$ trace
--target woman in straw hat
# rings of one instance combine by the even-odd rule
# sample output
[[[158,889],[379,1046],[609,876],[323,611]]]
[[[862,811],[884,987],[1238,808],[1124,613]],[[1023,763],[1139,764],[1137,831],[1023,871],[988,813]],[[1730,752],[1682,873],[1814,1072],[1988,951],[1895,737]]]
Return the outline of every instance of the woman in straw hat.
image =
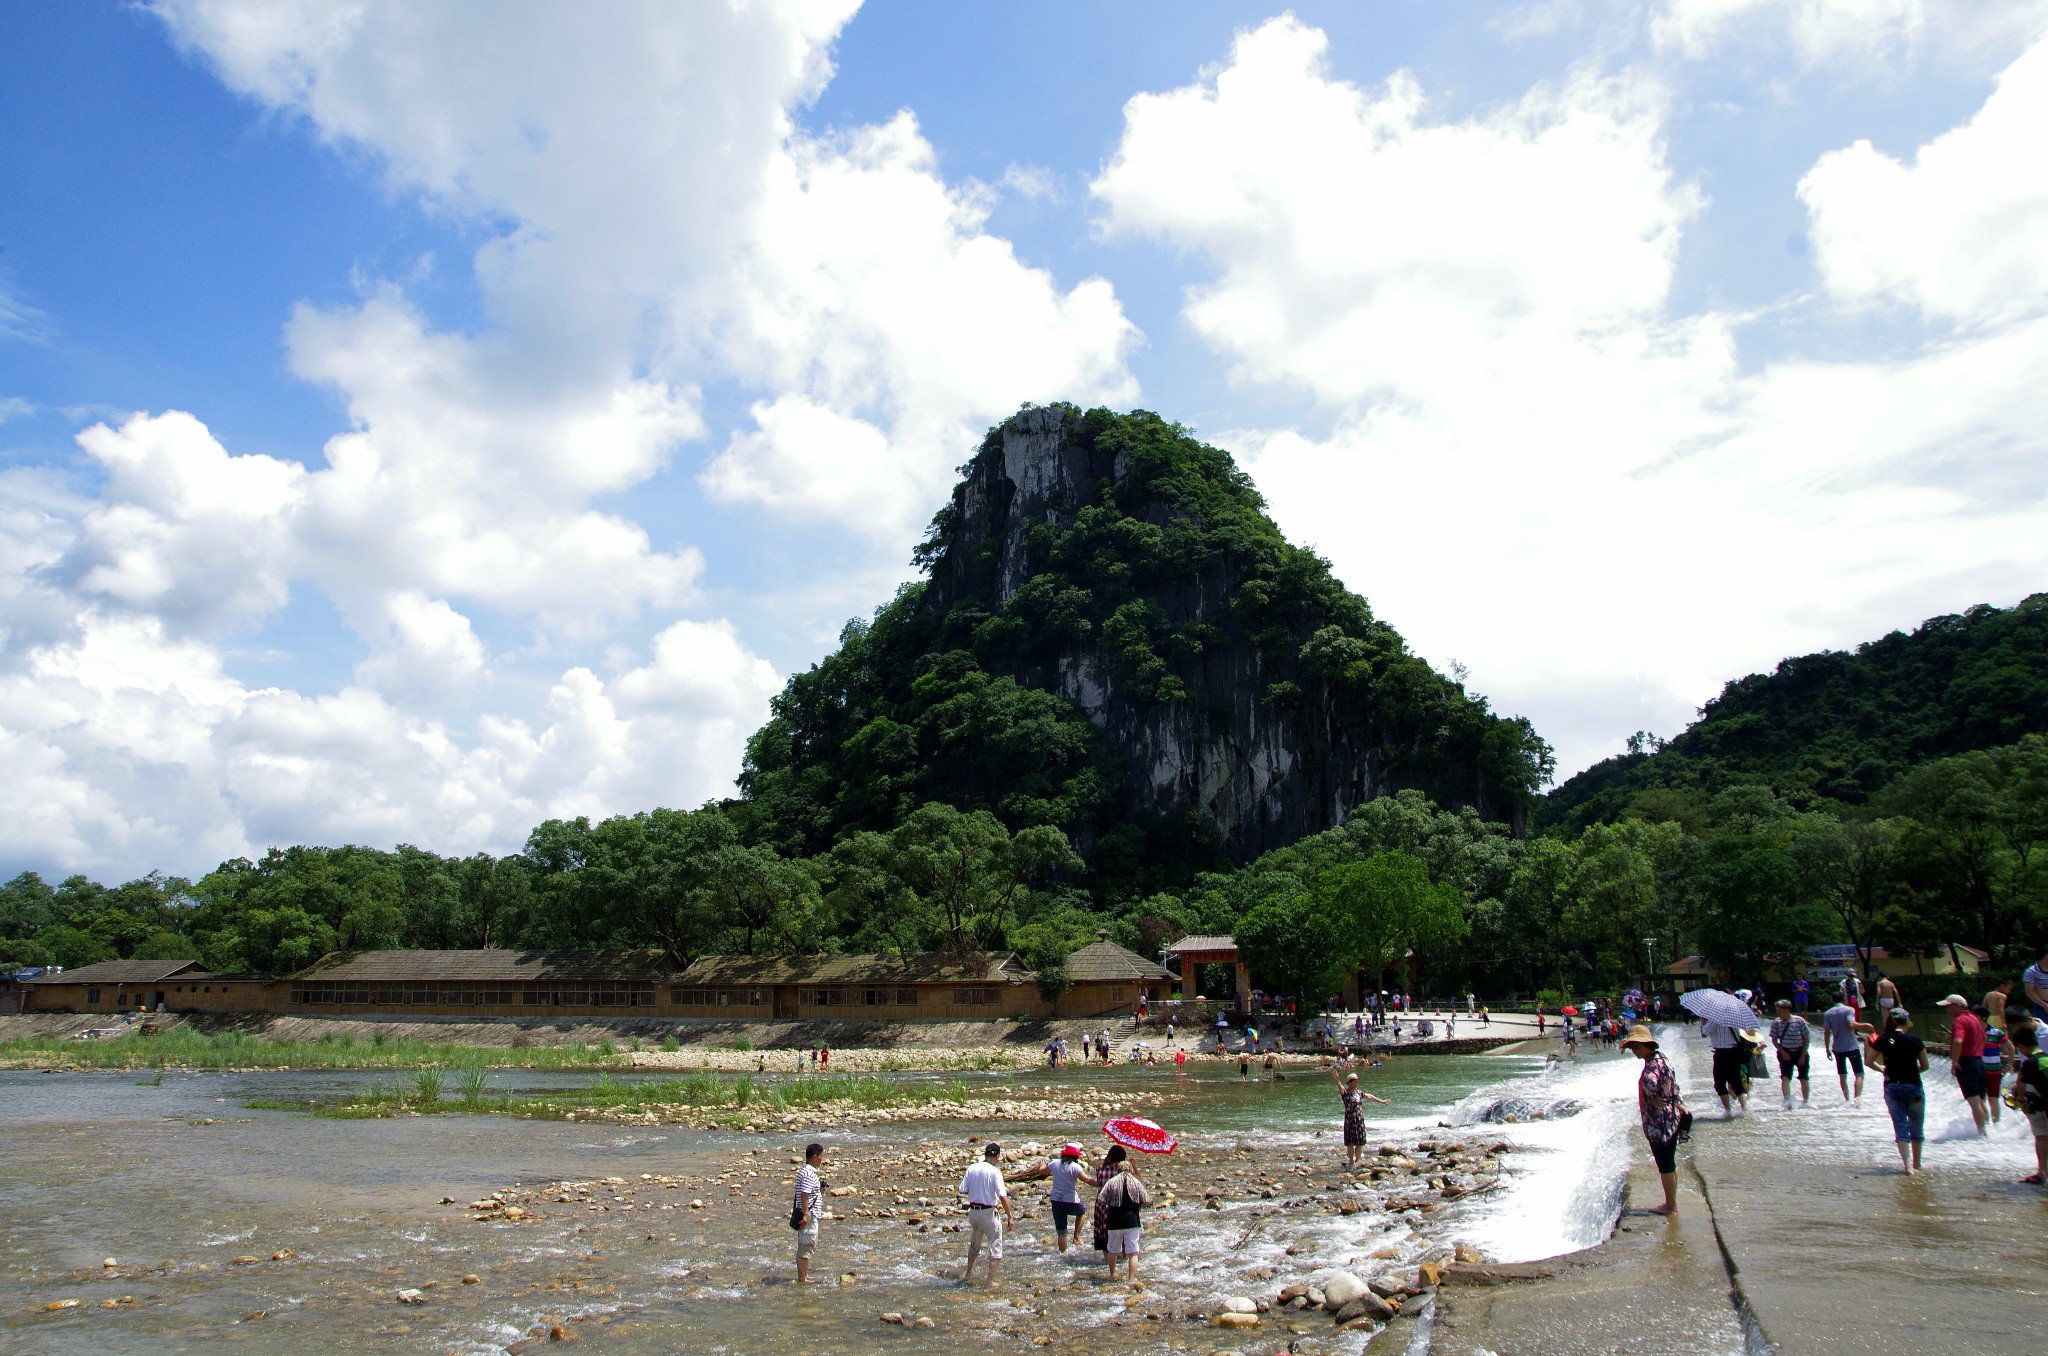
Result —
[[[1642,1126],[1658,1170],[1664,1195],[1662,1206],[1649,1208],[1648,1213],[1669,1216],[1677,1215],[1676,1180],[1676,1146],[1689,1132],[1691,1117],[1682,1100],[1676,1075],[1662,1053],[1648,1025],[1638,1024],[1629,1028],[1622,1046],[1644,1062],[1637,1085]]]
[[[1386,1099],[1364,1091],[1359,1087],[1359,1075],[1355,1072],[1341,1074],[1338,1067],[1331,1070],[1333,1081],[1339,1088],[1343,1107],[1343,1140],[1348,1168],[1355,1169],[1359,1162],[1366,1136],[1363,1103],[1368,1100],[1387,1105]]]

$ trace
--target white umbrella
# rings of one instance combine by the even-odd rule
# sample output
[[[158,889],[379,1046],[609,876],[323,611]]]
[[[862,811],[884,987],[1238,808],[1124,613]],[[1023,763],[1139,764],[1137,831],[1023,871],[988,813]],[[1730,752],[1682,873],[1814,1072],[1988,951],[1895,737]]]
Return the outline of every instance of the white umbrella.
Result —
[[[1704,989],[1687,992],[1679,999],[1684,1008],[1701,1019],[1737,1030],[1749,1029],[1756,1024],[1756,1017],[1747,1005],[1730,993],[1718,990]]]

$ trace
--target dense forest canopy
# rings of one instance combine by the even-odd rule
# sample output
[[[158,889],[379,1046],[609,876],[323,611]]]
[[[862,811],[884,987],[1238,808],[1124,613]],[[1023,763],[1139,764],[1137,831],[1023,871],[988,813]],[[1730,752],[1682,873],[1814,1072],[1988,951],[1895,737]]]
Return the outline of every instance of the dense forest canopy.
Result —
[[[1727,684],[1691,727],[1667,743],[1639,734],[1629,752],[1604,761],[1570,779],[1542,799],[1537,824],[1574,829],[1639,813],[1664,818],[1694,818],[1714,794],[1732,785],[1761,785],[1801,807],[1862,807],[1906,770],[1938,758],[2010,744],[2026,734],[2048,734],[2048,594],[2036,594],[2007,609],[1983,605],[1860,645],[1854,652],[1827,651],[1783,660],[1771,674],[1754,674]]]
[[[1312,998],[1335,990],[1352,967],[1391,964],[1412,950],[1431,988],[1499,995],[1605,990],[1644,973],[1650,936],[1664,961],[1694,951],[1747,982],[1760,978],[1767,959],[1822,940],[1938,955],[1950,944],[1974,945],[2008,968],[2024,959],[2023,942],[2048,935],[2048,741],[2031,735],[2013,744],[1933,761],[1902,774],[1854,813],[1801,808],[1762,785],[1732,785],[1712,795],[1692,823],[1635,816],[1529,839],[1410,790],[1369,802],[1344,823],[1231,869],[1199,874],[1186,888],[1103,902],[1072,883],[1082,865],[1059,829],[1041,824],[1014,833],[991,813],[927,802],[889,830],[855,830],[822,853],[801,857],[749,842],[722,807],[544,823],[516,856],[445,858],[417,848],[295,847],[225,864],[195,882],[152,876],[109,889],[78,876],[53,885],[28,872],[0,886],[0,962],[77,965],[115,957],[194,957],[219,970],[290,971],[337,947],[662,947],[679,965],[699,954],[1014,948],[1055,987],[1064,957],[1102,930],[1143,955],[1186,933],[1237,932],[1261,987]]]

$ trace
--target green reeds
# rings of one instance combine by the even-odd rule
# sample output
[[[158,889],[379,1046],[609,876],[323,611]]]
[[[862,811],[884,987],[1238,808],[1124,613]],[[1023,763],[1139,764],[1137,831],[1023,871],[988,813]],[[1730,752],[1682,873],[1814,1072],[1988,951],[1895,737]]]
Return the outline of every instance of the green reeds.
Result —
[[[380,1031],[368,1042],[340,1036],[295,1040],[273,1040],[232,1029],[211,1034],[183,1026],[151,1036],[136,1034],[96,1041],[42,1037],[0,1041],[0,1067],[39,1067],[62,1066],[103,1069],[178,1069],[211,1070],[251,1068],[368,1069],[502,1067],[567,1070],[596,1068],[621,1062],[625,1057],[594,1052],[582,1047],[472,1047],[425,1041]]]

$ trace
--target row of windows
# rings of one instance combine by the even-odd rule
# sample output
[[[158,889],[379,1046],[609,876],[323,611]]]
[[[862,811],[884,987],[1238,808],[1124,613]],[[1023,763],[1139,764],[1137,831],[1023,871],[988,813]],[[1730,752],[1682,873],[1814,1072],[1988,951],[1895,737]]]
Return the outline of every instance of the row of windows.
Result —
[[[763,989],[689,988],[671,988],[671,1000],[674,1004],[688,1006],[766,1006],[769,1002],[768,991]]]
[[[838,987],[804,988],[800,992],[800,1003],[810,1006],[914,1006],[920,1002],[922,991],[914,986],[890,987],[870,987],[844,986]],[[999,1000],[998,991],[992,987],[968,987],[956,991],[957,1002],[967,1005],[995,1005]]]
[[[446,1007],[451,1006],[654,1006],[655,996],[653,985],[589,987],[572,987],[547,984],[491,984],[441,985],[341,982],[312,982],[292,985],[291,1001],[296,1004],[315,1004]]]

